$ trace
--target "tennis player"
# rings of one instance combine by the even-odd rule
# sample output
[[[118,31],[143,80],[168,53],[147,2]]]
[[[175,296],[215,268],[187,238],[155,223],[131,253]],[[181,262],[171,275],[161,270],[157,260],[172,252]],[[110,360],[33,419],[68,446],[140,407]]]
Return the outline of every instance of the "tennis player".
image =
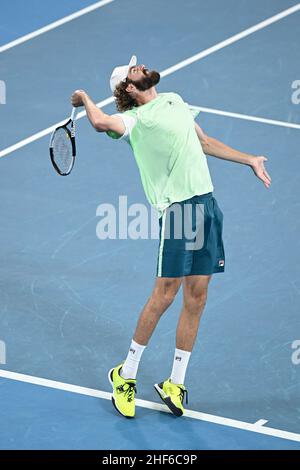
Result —
[[[74,107],[85,106],[88,118],[95,129],[100,132],[106,132],[111,138],[125,141],[131,146],[139,169],[144,190],[148,200],[160,213],[160,235],[156,279],[153,291],[140,315],[125,361],[110,370],[109,379],[113,389],[112,401],[115,407],[124,417],[131,418],[135,416],[136,375],[142,355],[162,315],[172,303],[181,285],[183,286],[183,304],[177,328],[175,353],[170,377],[154,386],[162,400],[177,417],[184,413],[184,399],[188,392],[184,384],[187,367],[196,338],[200,319],[206,302],[208,287],[212,274],[223,272],[225,267],[225,257],[222,236],[223,215],[213,195],[213,187],[205,154],[249,166],[268,189],[272,181],[263,164],[267,159],[263,156],[255,156],[238,151],[205,134],[198,124],[194,122],[195,114],[177,93],[158,93],[155,87],[161,79],[158,71],[146,69],[144,65],[138,65],[134,55],[128,65],[115,67],[109,80],[119,113],[108,115],[101,111],[83,90],[76,90],[70,99]],[[175,206],[181,208],[181,219],[179,227],[192,226],[195,240],[198,232],[202,234],[199,248],[194,244],[191,250],[191,239],[183,233],[178,236],[178,222],[174,222],[175,218],[170,216]],[[197,214],[202,214],[202,222],[197,222]]]

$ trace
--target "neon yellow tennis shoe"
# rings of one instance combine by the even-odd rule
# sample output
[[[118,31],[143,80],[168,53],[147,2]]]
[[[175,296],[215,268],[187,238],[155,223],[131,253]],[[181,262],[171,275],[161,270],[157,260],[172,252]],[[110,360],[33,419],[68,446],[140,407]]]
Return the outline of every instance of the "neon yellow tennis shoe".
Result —
[[[162,400],[165,403],[175,416],[182,416],[185,411],[183,407],[184,396],[186,395],[186,403],[188,403],[188,392],[183,384],[173,384],[170,379],[158,384],[155,384],[154,387]]]
[[[133,418],[135,415],[135,403],[136,383],[136,379],[126,379],[122,378],[120,374],[122,368],[123,362],[122,364],[110,370],[108,374],[108,378],[111,384],[113,389],[112,402],[117,411],[122,415],[127,418]]]

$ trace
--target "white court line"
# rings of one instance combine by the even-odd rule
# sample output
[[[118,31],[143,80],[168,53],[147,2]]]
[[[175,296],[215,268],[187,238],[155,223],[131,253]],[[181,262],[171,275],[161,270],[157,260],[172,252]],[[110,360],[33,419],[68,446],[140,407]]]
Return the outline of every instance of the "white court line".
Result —
[[[115,0],[102,0],[69,15],[64,17],[41,28],[19,38],[1,46],[0,47],[0,53],[12,48],[18,45],[28,41],[38,36],[56,28],[73,20],[93,11],[114,1]]]
[[[186,410],[184,417],[191,418],[216,424],[226,426],[279,438],[293,441],[300,442],[300,434],[294,433],[273,428],[266,427],[262,425],[263,420],[260,420],[253,424],[237,420],[231,419],[191,410]],[[23,374],[13,372],[0,369],[0,377],[56,389],[93,397],[111,400],[111,394],[107,392],[65,383]],[[136,405],[140,407],[163,412],[170,413],[167,407],[161,404],[149,401],[138,399],[136,399]]]
[[[162,77],[169,75],[180,69],[217,51],[263,28],[299,10],[300,10],[300,2],[294,6],[283,11],[227,39],[183,61],[178,63],[171,67],[161,72]],[[65,122],[65,119],[23,140],[0,151],[0,158],[5,156],[51,133],[52,133],[55,128]],[[103,107],[114,102],[114,97],[110,97],[96,104],[99,107]],[[265,120],[264,118],[248,117],[249,120],[259,120],[259,122],[266,122],[271,123],[272,120]],[[85,111],[79,112],[76,119],[79,119],[86,115]],[[285,127],[298,128],[296,124],[285,123]],[[237,115],[235,112],[233,117],[240,116],[241,119],[247,119],[244,115]],[[274,121],[272,123],[279,123],[283,121]],[[216,114],[221,112],[222,111],[215,110]],[[201,108],[208,110],[209,108]],[[282,124],[274,124],[277,125],[284,125]],[[224,110],[222,113],[226,113]]]
[[[213,114],[245,120],[259,122],[261,123],[285,127],[296,129],[300,129],[300,124],[286,122],[286,121],[275,120],[271,119],[254,116],[237,113],[220,110],[216,109],[197,106],[189,106],[193,109],[196,109],[204,112]]]
[[[263,426],[269,421],[267,420],[261,419],[254,423],[255,425],[256,426]]]

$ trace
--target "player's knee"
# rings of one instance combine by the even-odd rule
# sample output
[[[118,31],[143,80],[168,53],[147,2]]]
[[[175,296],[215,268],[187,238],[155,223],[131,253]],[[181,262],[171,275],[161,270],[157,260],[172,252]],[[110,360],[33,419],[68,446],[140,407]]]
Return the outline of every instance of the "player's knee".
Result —
[[[164,292],[162,296],[162,301],[164,305],[166,308],[170,306],[173,302],[176,296],[176,292],[169,290],[171,291]]]
[[[164,311],[171,305],[175,298],[178,291],[179,287],[178,281],[174,280],[170,280],[165,282],[164,283],[164,284],[154,291],[153,296],[153,297],[156,301],[160,303]]]
[[[160,300],[163,305],[164,310],[168,308],[173,302],[176,296],[177,292],[177,289],[176,291],[173,289],[165,289],[162,293],[161,291]]]
[[[184,301],[185,305],[190,312],[194,313],[200,313],[203,309],[206,303],[207,297],[207,289],[200,289],[198,290],[194,290],[190,292],[185,296]]]

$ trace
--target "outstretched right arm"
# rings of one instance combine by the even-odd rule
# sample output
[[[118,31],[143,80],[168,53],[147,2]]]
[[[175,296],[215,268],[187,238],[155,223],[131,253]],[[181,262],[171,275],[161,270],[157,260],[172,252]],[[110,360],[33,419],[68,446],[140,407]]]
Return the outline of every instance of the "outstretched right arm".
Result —
[[[107,115],[100,109],[96,105],[84,90],[78,90],[73,93],[71,98],[71,102],[74,107],[84,106],[86,110],[88,119],[97,132],[113,131],[120,135],[123,135],[125,131],[125,127],[123,121],[119,116],[113,115]]]

